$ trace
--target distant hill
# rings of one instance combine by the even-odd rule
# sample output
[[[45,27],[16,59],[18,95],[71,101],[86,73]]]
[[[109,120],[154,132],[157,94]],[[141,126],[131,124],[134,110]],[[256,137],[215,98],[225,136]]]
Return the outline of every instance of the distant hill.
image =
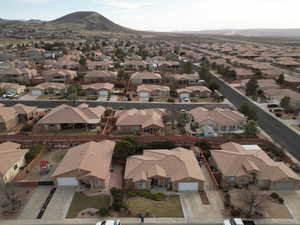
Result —
[[[213,30],[193,31],[184,31],[181,33],[192,34],[204,34],[215,35],[234,36],[238,35],[243,36],[264,37],[300,37],[300,29],[224,29],[220,30]]]
[[[88,11],[80,11],[78,12],[72,13],[51,21],[46,24],[48,24],[64,28],[64,27],[74,29],[79,29],[97,31],[119,32],[128,33],[137,32],[135,31],[121,26],[113,22],[100,14],[96,12]]]
[[[22,28],[23,27],[30,28],[32,27],[37,28],[41,25],[43,29],[48,29],[52,30],[64,28],[66,29],[70,29],[74,31],[86,31],[105,32],[128,33],[138,33],[142,31],[138,31],[123,27],[111,21],[97,12],[87,11],[80,11],[72,13],[51,21],[44,21],[33,19],[27,21],[17,20],[10,20],[0,19],[0,28],[14,28],[18,27]]]

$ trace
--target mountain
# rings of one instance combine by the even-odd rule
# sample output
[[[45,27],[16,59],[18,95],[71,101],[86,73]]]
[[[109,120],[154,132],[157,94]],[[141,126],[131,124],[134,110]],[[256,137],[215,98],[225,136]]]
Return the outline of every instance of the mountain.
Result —
[[[55,31],[55,30],[66,29],[79,32],[91,31],[96,32],[105,32],[128,33],[138,33],[142,32],[123,27],[111,21],[97,12],[87,11],[81,11],[72,13],[51,21],[44,21],[33,19],[27,21],[19,20],[10,20],[0,19],[0,30],[6,28],[6,29],[13,28],[31,28]]]
[[[96,12],[88,11],[78,11],[80,12],[75,12],[64,16],[54,20],[47,22],[46,24],[54,26],[60,28],[67,28],[84,30],[97,31],[117,32],[124,33],[129,33],[138,32],[127,28],[123,27],[113,22],[100,14]]]
[[[214,35],[235,36],[242,36],[263,37],[300,37],[300,29],[294,28],[296,29],[227,29],[213,30],[193,31],[189,31],[183,32],[181,33],[192,34],[203,34]]]

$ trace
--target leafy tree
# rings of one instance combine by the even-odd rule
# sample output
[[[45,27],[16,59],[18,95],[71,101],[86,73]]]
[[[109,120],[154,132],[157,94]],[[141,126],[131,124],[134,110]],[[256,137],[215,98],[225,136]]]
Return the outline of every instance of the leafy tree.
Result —
[[[219,90],[219,85],[215,82],[214,81],[210,83],[208,87],[210,87],[208,88],[214,92],[216,91],[214,90]]]
[[[245,135],[250,136],[255,136],[257,134],[258,130],[258,126],[256,121],[252,120],[251,120],[247,122],[245,129]]]
[[[148,144],[143,145],[143,149],[171,149],[176,148],[176,146],[173,142],[167,141],[161,141],[163,142],[158,141],[156,142],[146,143]]]
[[[280,102],[280,106],[284,109],[286,110],[290,109],[290,104],[291,106],[290,102],[291,104],[291,100],[289,96],[286,96],[282,98]]]
[[[245,115],[248,119],[249,120],[253,120],[257,121],[257,116],[255,108],[254,108],[247,104],[243,104],[242,106],[241,104],[240,111],[241,113]]]
[[[211,147],[210,143],[204,140],[200,140],[196,142],[195,145],[203,150],[210,150],[211,148]]]
[[[280,74],[280,75],[277,80],[277,83],[282,84],[284,84],[285,80],[284,74]]]
[[[118,78],[121,80],[125,80],[125,81],[129,80],[129,75],[123,70],[119,70],[118,73]]]
[[[183,127],[184,126],[188,123],[190,122],[190,116],[186,113],[180,113],[180,114],[177,120],[178,120],[178,124]]]
[[[121,139],[123,140],[117,141],[115,148],[114,155],[113,153],[113,158],[119,160],[126,160],[128,156],[133,155],[135,152],[135,147],[130,141]]]
[[[257,93],[259,88],[259,86],[257,82],[257,79],[254,77],[252,78],[247,82],[246,87],[246,95],[255,98],[257,97]]]
[[[87,61],[85,57],[83,56],[81,56],[79,60],[79,64],[82,66],[86,67],[87,63]]]
[[[25,155],[25,157],[26,163],[30,163],[43,149],[43,146],[40,144],[34,144],[31,148]]]
[[[194,73],[193,72],[193,63],[191,61],[187,61],[189,62],[184,63],[182,67],[183,73],[190,74]]]
[[[82,86],[79,84],[74,84],[70,85],[67,89],[67,97],[69,100],[72,95],[72,97],[76,96],[74,97],[80,97],[78,96],[82,95]]]
[[[119,59],[124,59],[126,55],[126,54],[121,48],[117,48],[119,49],[116,49],[115,54],[115,56]]]

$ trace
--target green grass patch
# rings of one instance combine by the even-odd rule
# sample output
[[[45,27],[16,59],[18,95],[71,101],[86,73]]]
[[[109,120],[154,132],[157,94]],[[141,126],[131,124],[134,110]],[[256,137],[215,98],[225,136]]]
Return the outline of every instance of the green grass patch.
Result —
[[[80,192],[76,192],[73,197],[70,207],[67,214],[66,218],[76,218],[79,213],[83,210],[89,208],[97,208],[95,209],[107,208],[109,207],[110,197],[111,196],[105,195],[91,196],[87,196],[84,194]]]

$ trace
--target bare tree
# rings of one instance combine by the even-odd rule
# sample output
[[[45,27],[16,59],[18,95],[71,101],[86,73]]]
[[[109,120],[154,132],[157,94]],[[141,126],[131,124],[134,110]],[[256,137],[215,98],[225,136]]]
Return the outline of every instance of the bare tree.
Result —
[[[247,213],[247,217],[252,217],[255,212],[256,211],[260,211],[262,208],[262,200],[261,195],[260,195],[258,190],[254,188],[253,188],[246,191],[241,194],[241,199],[247,208],[248,208]]]
[[[5,183],[1,176],[0,181],[0,194],[3,195],[3,200],[4,200],[1,206],[3,208],[4,208],[3,214],[8,215],[12,215],[16,213],[17,213],[20,208],[22,203],[19,199],[17,194],[16,187],[14,183],[10,182]]]

